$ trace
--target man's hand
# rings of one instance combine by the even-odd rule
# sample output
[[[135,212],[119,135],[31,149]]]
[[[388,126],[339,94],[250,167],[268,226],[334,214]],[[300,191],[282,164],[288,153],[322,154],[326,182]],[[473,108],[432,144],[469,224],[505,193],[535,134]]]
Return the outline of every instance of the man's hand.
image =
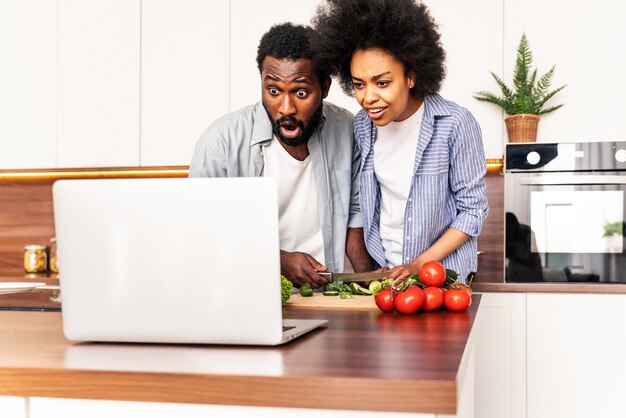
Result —
[[[318,274],[318,272],[323,272],[328,269],[308,254],[299,252],[292,252],[280,251],[281,273],[291,281],[298,288],[308,282],[312,288],[318,288],[325,285],[329,282]]]

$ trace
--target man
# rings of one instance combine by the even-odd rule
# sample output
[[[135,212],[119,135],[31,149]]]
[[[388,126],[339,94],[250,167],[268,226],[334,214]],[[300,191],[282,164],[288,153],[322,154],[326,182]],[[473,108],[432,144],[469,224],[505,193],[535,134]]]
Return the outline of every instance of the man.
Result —
[[[343,271],[346,253],[355,271],[371,270],[371,261],[364,244],[362,222],[358,200],[358,167],[360,156],[353,140],[353,116],[347,111],[322,100],[327,96],[331,83],[328,73],[316,66],[309,47],[310,28],[289,23],[273,26],[262,38],[258,48],[257,61],[262,83],[262,101],[224,116],[215,122],[203,133],[196,147],[189,170],[189,177],[262,176],[274,178],[278,185],[281,256],[281,272],[298,287],[306,283],[317,289],[328,282],[317,273],[325,271]],[[250,208],[250,216],[254,216],[254,208]]]

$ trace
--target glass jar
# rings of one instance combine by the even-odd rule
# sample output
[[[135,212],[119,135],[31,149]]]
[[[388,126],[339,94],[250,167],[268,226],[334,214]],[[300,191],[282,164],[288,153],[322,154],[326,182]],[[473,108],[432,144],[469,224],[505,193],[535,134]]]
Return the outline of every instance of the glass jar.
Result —
[[[49,267],[50,271],[54,273],[58,273],[59,272],[58,267],[58,258],[57,251],[56,238],[54,237],[50,239],[50,254]]]
[[[47,258],[46,245],[41,245],[31,244],[25,246],[24,257],[24,269],[26,273],[45,273],[47,270]]]

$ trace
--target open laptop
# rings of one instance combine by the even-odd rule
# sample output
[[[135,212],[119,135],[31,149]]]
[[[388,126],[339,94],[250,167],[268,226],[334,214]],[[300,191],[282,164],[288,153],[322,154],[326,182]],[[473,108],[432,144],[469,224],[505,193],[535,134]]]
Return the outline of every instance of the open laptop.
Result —
[[[280,292],[280,266],[277,194],[275,180],[267,178],[186,178],[182,179],[127,179],[59,180],[53,186],[54,213],[59,260],[64,334],[70,340],[132,342],[272,345],[284,343],[327,322],[323,320],[283,320]]]

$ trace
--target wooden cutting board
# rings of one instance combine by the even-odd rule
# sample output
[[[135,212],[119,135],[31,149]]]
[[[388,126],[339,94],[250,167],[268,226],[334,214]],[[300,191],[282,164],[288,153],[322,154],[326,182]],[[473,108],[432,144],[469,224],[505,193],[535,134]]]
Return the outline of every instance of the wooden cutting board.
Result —
[[[292,294],[285,306],[291,306],[317,308],[331,308],[335,309],[339,308],[354,309],[377,309],[376,305],[372,296],[353,295],[352,299],[342,299],[338,296],[324,296],[320,293],[314,293],[314,295],[310,297],[303,297],[299,294]]]

